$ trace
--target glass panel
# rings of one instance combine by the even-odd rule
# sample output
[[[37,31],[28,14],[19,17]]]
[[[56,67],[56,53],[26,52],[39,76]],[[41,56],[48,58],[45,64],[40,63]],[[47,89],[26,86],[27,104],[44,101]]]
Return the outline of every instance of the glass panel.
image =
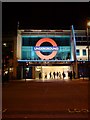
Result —
[[[78,37],[78,41],[82,41],[82,37]]]
[[[57,52],[56,56],[53,57],[52,60],[66,60],[71,59],[71,47],[70,36],[48,36],[48,38],[50,38],[57,44],[58,49]],[[46,38],[46,36],[23,36],[22,39],[22,59],[25,60],[25,59],[32,60],[39,60],[42,58],[38,58],[40,57],[36,54],[35,47],[36,43],[42,38]],[[39,47],[41,47],[38,49],[40,49],[39,51],[44,55],[49,55],[54,51],[55,51],[56,48],[57,50],[56,46],[53,47],[51,43],[47,42],[43,42]],[[41,50],[42,49],[44,50]],[[46,50],[47,49],[49,50]]]
[[[86,51],[87,50],[83,49],[83,55],[86,56]]]
[[[83,37],[83,41],[87,41],[87,37]]]
[[[78,48],[76,51],[76,55],[79,56],[80,54],[80,50]]]

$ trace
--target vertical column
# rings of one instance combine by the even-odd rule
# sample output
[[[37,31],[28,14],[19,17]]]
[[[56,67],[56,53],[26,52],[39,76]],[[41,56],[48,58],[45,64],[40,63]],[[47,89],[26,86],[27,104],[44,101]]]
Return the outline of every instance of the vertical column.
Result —
[[[23,66],[21,66],[21,79],[23,79]]]
[[[17,75],[17,59],[16,55],[17,49],[16,51],[17,45],[17,41],[16,43],[17,39],[15,36],[14,41],[14,48],[13,61],[13,79],[16,79]]]
[[[2,69],[3,65],[2,67],[2,61],[3,63],[2,58],[2,2],[0,0],[0,18],[1,16],[0,23],[0,119],[2,119],[2,71],[3,73]]]
[[[32,79],[35,79],[35,66],[32,66]]]
[[[78,78],[78,65],[77,61],[75,62],[74,63],[74,71],[76,74],[76,78]]]
[[[22,49],[21,51],[22,45],[22,38],[20,33],[18,29],[18,34],[17,32],[18,36],[17,34],[17,40],[15,41],[17,41],[16,45],[17,51],[16,50],[17,58],[17,59],[21,59],[21,55]]]
[[[17,37],[14,38],[14,50],[13,63],[13,78],[16,79],[17,77],[17,68],[18,64],[17,60],[20,59],[21,59],[21,49],[22,41],[20,31],[18,29],[17,33]]]
[[[74,29],[73,24],[71,27],[71,49],[72,55],[71,53],[72,57],[72,60],[74,60],[74,71],[76,74],[76,78],[78,78],[78,65],[76,55],[76,43]]]

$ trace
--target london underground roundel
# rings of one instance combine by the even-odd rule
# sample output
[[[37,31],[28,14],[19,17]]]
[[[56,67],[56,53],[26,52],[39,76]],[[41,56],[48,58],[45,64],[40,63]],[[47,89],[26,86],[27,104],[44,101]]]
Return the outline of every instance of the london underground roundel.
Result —
[[[41,39],[37,42],[35,47],[34,48],[35,51],[38,56],[42,59],[48,60],[51,59],[56,56],[58,49],[56,42],[52,39],[50,38],[43,38]],[[53,46],[51,47],[47,47],[49,46],[45,47],[42,47],[41,44],[45,42],[47,42],[51,44]],[[53,51],[48,55],[46,55],[42,54],[41,50],[49,51],[49,50]]]

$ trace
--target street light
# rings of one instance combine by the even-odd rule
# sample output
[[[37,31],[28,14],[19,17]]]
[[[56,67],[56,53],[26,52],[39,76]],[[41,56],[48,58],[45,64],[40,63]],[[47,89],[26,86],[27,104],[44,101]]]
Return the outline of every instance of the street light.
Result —
[[[87,24],[87,42],[88,54],[88,60],[89,62],[90,58],[89,51],[90,53],[89,48],[89,33],[90,21],[88,21]]]

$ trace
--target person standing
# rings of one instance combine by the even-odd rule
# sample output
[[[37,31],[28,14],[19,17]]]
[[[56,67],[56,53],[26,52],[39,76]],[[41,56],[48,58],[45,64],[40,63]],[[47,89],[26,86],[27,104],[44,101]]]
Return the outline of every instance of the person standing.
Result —
[[[45,79],[47,79],[47,73],[45,73]]]
[[[72,70],[70,73],[70,80],[72,80]]]
[[[55,80],[55,70],[53,73],[54,78]]]
[[[57,79],[59,74],[57,71]]]
[[[76,74],[74,70],[73,73],[73,78],[75,79]]]
[[[41,79],[42,78],[41,71],[39,74],[39,79]]]
[[[52,75],[50,71],[49,76],[50,74],[50,80],[52,77]]]
[[[65,74],[63,70],[62,76],[63,74],[63,80],[65,78]]]
[[[59,77],[61,80],[61,73],[59,71]]]
[[[68,77],[70,80],[70,71],[68,71]]]

